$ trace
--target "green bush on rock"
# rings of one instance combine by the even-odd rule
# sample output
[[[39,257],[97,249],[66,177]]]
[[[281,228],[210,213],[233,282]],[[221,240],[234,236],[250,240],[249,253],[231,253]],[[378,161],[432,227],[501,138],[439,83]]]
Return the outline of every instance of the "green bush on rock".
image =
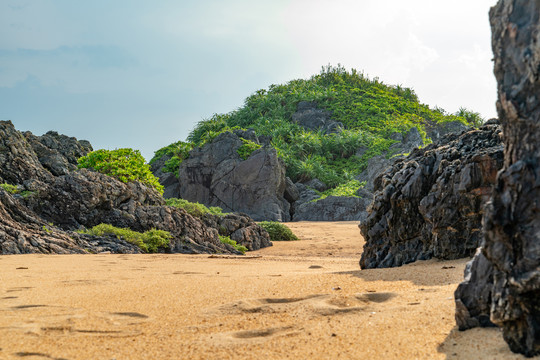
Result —
[[[78,168],[88,168],[116,178],[125,183],[133,181],[139,181],[144,184],[155,189],[163,195],[163,187],[159,182],[158,178],[153,175],[148,164],[146,164],[145,160],[138,150],[134,150],[129,148],[124,148],[113,150],[104,150],[104,149],[93,151],[78,159]]]
[[[219,235],[220,241],[223,243],[228,244],[232,246],[238,251],[244,253],[249,250],[244,246],[238,244],[228,236]]]
[[[154,253],[159,251],[160,249],[165,250],[169,247],[171,235],[169,232],[161,230],[153,229],[147,231],[143,233],[137,232],[127,228],[120,228],[107,224],[99,224],[90,229],[79,231],[81,233],[98,236],[113,235],[120,239],[122,239],[137,246],[147,253]]]
[[[204,205],[197,202],[195,203],[189,201],[184,199],[172,198],[165,199],[168,206],[172,206],[184,209],[188,213],[193,216],[199,218],[206,214],[209,214],[221,216],[224,215],[223,210],[219,207],[207,207]]]
[[[239,148],[238,148],[237,152],[242,159],[245,160],[256,150],[262,147],[261,146],[261,145],[254,142],[250,140],[247,140],[242,138],[243,145]]]
[[[288,227],[281,223],[272,221],[265,221],[257,223],[269,233],[271,241],[290,241],[299,240],[298,238]]]

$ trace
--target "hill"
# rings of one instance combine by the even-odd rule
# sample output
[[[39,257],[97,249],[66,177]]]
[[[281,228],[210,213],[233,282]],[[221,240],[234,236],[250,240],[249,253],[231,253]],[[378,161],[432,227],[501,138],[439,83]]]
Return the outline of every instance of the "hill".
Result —
[[[180,141],[169,145],[157,151],[150,163],[155,163],[167,154],[168,158],[162,170],[166,172],[177,172],[181,162],[189,156],[189,151],[194,147],[200,147],[216,138],[220,133],[241,129],[252,129],[259,138],[264,137],[270,146],[276,149],[279,157],[285,162],[287,176],[294,182],[306,182],[312,179],[320,179],[327,187],[337,189],[331,194],[350,193],[362,185],[355,178],[366,169],[369,159],[381,154],[388,158],[399,154],[399,147],[391,147],[399,141],[395,134],[404,134],[413,128],[417,129],[424,145],[432,142],[434,131],[437,127],[448,123],[460,123],[467,126],[477,126],[483,122],[480,115],[462,108],[456,114],[450,114],[440,108],[431,109],[428,105],[422,104],[413,90],[399,85],[388,85],[376,78],[371,79],[355,69],[347,70],[341,66],[334,67],[330,65],[322,68],[321,72],[308,79],[298,79],[257,91],[245,99],[243,106],[227,114],[216,114],[210,118],[200,121],[188,136],[187,141]],[[261,145],[245,139],[244,157]]]

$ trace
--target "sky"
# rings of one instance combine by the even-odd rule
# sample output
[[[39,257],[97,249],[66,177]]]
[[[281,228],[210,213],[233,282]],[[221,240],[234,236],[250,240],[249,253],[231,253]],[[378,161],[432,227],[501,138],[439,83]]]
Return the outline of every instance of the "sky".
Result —
[[[496,116],[496,82],[494,78],[488,13],[495,0],[456,0],[452,1],[402,0],[148,0],[0,0],[0,120],[11,120],[17,129],[40,135],[50,130],[90,141],[95,149],[135,148],[149,161],[157,149],[179,140],[184,140],[196,123],[217,113],[226,113],[241,107],[245,98],[259,89],[318,74],[323,66],[340,64],[348,69],[354,68],[391,85],[400,85],[413,88],[422,103],[440,107],[451,113],[462,107],[478,112],[487,119]]]

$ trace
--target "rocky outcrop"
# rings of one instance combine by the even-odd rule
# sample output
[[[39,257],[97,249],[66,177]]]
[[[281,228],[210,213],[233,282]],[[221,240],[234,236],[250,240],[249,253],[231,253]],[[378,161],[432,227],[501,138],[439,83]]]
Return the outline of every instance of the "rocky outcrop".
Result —
[[[86,155],[93,150],[91,144],[85,140],[78,140],[75,138],[59,134],[53,131],[50,131],[41,136],[36,136],[29,132],[24,132],[23,134],[33,150],[42,166],[56,176],[64,175],[77,169],[77,159]]]
[[[306,101],[302,101],[298,103],[296,112],[292,114],[292,121],[309,130],[323,131],[326,134],[341,132],[344,127],[341,122],[337,122],[331,119],[332,112],[320,109],[317,106],[317,102],[313,101],[310,102]]]
[[[99,253],[103,252],[124,253],[141,253],[140,248],[124,241],[115,238],[84,235],[73,232],[67,232],[45,221],[20,203],[17,199],[0,188],[0,254],[51,253],[59,254],[76,253]]]
[[[72,231],[84,227],[89,228],[101,223],[105,223],[142,232],[154,228],[169,231],[172,237],[168,251],[186,253],[240,253],[231,246],[222,243],[219,238],[219,225],[223,225],[225,229],[232,229],[227,235],[250,249],[256,249],[271,245],[267,233],[246,216],[232,214],[224,219],[217,219],[215,227],[191,216],[182,209],[166,206],[163,197],[154,190],[138,182],[125,184],[111,177],[85,169],[75,171],[78,156],[92,149],[88,143],[51,132],[39,137],[27,132],[23,135],[15,130],[11,122],[0,122],[0,160],[4,166],[0,170],[0,181],[18,186],[19,194],[10,195],[3,190],[0,199],[0,253],[77,253],[109,251],[127,253],[140,252],[139,248],[115,238],[82,235]]]
[[[313,187],[297,182],[296,187],[299,193],[299,197],[294,204],[294,214],[293,221],[360,221],[365,219],[367,215],[366,209],[372,200],[372,194],[362,189],[359,190],[358,197],[330,196],[320,200],[320,195],[315,192]],[[316,186],[317,181],[313,181],[309,184]]]
[[[359,225],[366,242],[360,262],[361,268],[391,267],[429,258],[454,259],[473,255],[482,237],[481,224],[483,206],[489,195],[497,172],[502,166],[503,152],[500,127],[494,124],[488,124],[479,129],[460,134],[451,134],[441,139],[440,144],[433,144],[421,149],[416,149],[406,158],[395,163],[374,180],[375,195],[366,220]]]
[[[244,246],[251,251],[260,249],[265,247],[272,246],[268,232],[259,226],[247,215],[239,213],[231,213],[223,216],[205,214],[202,218],[203,223],[208,226],[213,228],[218,229],[220,235],[228,236],[239,244]]]
[[[241,159],[237,151],[243,144],[242,138],[231,132],[226,132],[221,134],[213,141],[200,148],[196,148],[191,151],[189,158],[183,161],[180,166],[178,181],[178,193],[173,196],[196,202],[202,203],[208,206],[217,206],[228,212],[242,212],[257,220],[290,221],[290,204],[284,197],[286,187],[285,168],[278,156],[275,149],[266,147],[256,150],[245,160]]]
[[[540,2],[530,0],[501,0],[490,11],[492,31],[492,45],[495,61],[494,72],[498,82],[498,97],[497,108],[504,134],[504,167],[497,177],[491,200],[486,207],[484,222],[485,237],[481,252],[473,260],[468,269],[465,280],[456,291],[456,320],[461,329],[484,325],[481,320],[489,316],[491,321],[502,328],[503,337],[513,351],[529,356],[540,355],[540,238],[540,205],[537,200],[540,196],[540,128],[539,124],[540,62],[540,44],[538,37],[540,30]],[[475,294],[486,294],[475,300]]]

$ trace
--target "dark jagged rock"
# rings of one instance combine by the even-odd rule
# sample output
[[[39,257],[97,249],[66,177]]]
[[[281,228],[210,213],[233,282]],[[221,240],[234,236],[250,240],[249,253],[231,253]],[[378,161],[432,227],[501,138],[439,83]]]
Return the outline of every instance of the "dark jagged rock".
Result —
[[[297,111],[292,116],[292,120],[304,128],[311,130],[320,130],[327,134],[340,132],[344,127],[341,122],[337,122],[331,119],[331,112],[326,110],[318,109],[316,101],[309,102],[307,101],[300,101],[297,106]]]
[[[430,258],[454,259],[473,255],[482,236],[481,227],[482,209],[494,182],[497,170],[502,167],[502,149],[500,129],[497,125],[487,125],[479,129],[461,134],[451,134],[442,139],[439,145],[433,144],[421,149],[415,149],[406,159],[398,161],[375,179],[374,186],[376,193],[369,211],[369,217],[359,225],[366,242],[360,263],[362,268],[390,267]]]
[[[45,181],[52,179],[52,174],[48,171],[44,169],[31,146],[23,135],[15,129],[11,121],[0,121],[0,183],[20,184],[25,180],[33,178]]]
[[[471,128],[462,123],[458,121],[451,121],[453,122],[435,123],[430,123],[426,124],[426,134],[432,141],[436,143],[440,141],[444,137],[449,134],[460,134],[467,131],[471,131]]]
[[[218,227],[214,228],[191,216],[185,210],[167,206],[163,197],[154,190],[138,182],[125,184],[114,178],[86,169],[75,171],[78,156],[82,156],[92,149],[88,143],[51,132],[39,137],[26,132],[24,136],[14,128],[11,122],[0,122],[0,181],[17,186],[19,194],[10,195],[3,190],[0,196],[0,254],[21,253],[70,253],[103,252],[128,253],[141,252],[138,247],[112,237],[101,237],[78,234],[72,231],[84,227],[88,228],[103,223],[143,232],[154,228],[169,231],[172,236],[168,252],[197,253],[240,253],[231,246],[220,241],[218,233]],[[228,228],[234,228],[228,235],[252,250],[271,245],[267,232],[253,222],[249,217],[241,215],[231,215],[220,221]]]
[[[77,169],[77,159],[86,155],[93,150],[89,142],[84,140],[77,140],[76,138],[58,134],[57,132],[50,131],[41,136],[36,136],[29,132],[24,132],[23,134],[37,156],[41,164],[55,176],[65,175]]]
[[[103,252],[122,253],[141,253],[140,248],[122,240],[86,235],[64,231],[44,221],[37,215],[21,204],[17,199],[0,188],[0,254],[53,253],[57,254],[78,253],[99,253]]]
[[[290,220],[290,203],[283,197],[286,188],[285,173],[285,168],[282,162],[277,156],[276,150],[272,148],[262,148],[255,151],[246,160],[242,160],[237,151],[243,143],[240,137],[230,132],[226,132],[221,134],[210,143],[192,150],[189,157],[181,163],[179,173],[179,192],[173,196],[211,206],[218,206],[228,212],[244,212],[256,220],[263,220],[286,221]]]
[[[494,72],[498,82],[498,95],[497,108],[504,135],[504,168],[498,174],[491,201],[487,204],[484,220],[485,237],[482,252],[473,259],[469,275],[456,291],[456,319],[461,329],[482,324],[480,318],[489,314],[491,321],[502,328],[504,338],[511,350],[529,356],[540,355],[540,240],[538,236],[540,232],[540,186],[538,180],[540,176],[540,98],[540,44],[537,37],[540,32],[540,2],[531,0],[501,0],[489,11],[492,30],[492,45],[495,61]],[[467,302],[479,293],[492,294],[475,301]],[[488,272],[492,272],[492,279],[484,275]]]
[[[239,244],[244,246],[251,251],[260,249],[265,247],[272,246],[268,232],[256,224],[249,216],[238,213],[221,216],[207,214],[203,216],[202,220],[207,226],[218,229],[220,235],[228,236]]]
[[[367,214],[365,210],[372,199],[368,198],[350,197],[338,196],[328,196],[326,198],[312,202],[307,202],[295,204],[294,221],[360,221],[364,219]]]

